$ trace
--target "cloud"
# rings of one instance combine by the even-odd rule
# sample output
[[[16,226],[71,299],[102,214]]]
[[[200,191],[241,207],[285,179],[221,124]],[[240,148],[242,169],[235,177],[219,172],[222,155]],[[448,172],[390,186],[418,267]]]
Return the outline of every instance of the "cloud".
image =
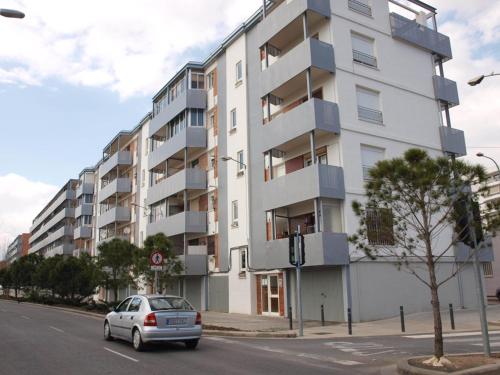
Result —
[[[500,161],[500,102],[498,98],[500,94],[500,77],[493,77],[485,80],[481,85],[472,88],[466,83],[472,78],[496,70],[500,73],[500,41],[498,37],[500,30],[500,2],[487,0],[435,0],[430,2],[438,8],[439,16],[439,31],[451,37],[454,58],[444,65],[446,76],[458,82],[461,105],[451,110],[453,126],[464,130],[469,154],[466,159],[472,162],[481,162],[490,170],[495,169],[490,161],[475,157],[476,153],[480,151]]]
[[[150,95],[160,88],[179,66],[189,59],[199,59],[201,56],[191,56],[189,51],[206,49],[221,40],[239,24],[251,15],[262,4],[261,0],[213,0],[209,1],[191,0],[143,0],[139,2],[132,0],[92,0],[80,1],[54,0],[3,0],[2,7],[22,10],[27,14],[24,20],[3,19],[0,23],[0,35],[11,35],[15,37],[3,38],[0,53],[0,83],[23,85],[37,85],[53,77],[77,85],[107,88],[117,92],[123,99],[134,95]]]
[[[50,200],[59,189],[58,187],[40,182],[31,181],[25,177],[15,174],[0,175],[0,207],[2,207],[0,214],[0,259],[2,259],[5,248],[18,234],[29,231],[33,219],[43,208]]]

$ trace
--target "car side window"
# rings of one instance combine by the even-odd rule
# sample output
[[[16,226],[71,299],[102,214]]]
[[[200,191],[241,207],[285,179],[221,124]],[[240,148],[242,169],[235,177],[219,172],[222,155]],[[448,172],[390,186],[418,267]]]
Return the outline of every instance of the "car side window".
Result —
[[[138,312],[140,308],[142,302],[140,298],[136,297],[135,297],[130,304],[127,311],[130,312]]]
[[[116,309],[116,312],[125,312],[129,303],[131,300],[131,298],[128,298],[122,302]]]

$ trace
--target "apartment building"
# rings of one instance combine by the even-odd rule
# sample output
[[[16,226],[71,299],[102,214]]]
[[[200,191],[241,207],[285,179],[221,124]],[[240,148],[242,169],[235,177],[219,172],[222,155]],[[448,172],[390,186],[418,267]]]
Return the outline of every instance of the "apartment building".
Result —
[[[295,271],[288,261],[288,236],[298,230],[305,236],[306,260],[302,274],[304,319],[319,319],[322,305],[327,321],[346,321],[347,307],[351,307],[354,320],[371,320],[397,315],[402,304],[407,312],[430,310],[428,290],[410,275],[398,270],[393,259],[367,260],[348,243],[348,235],[357,232],[358,222],[350,206],[354,200],[363,200],[368,172],[379,160],[401,156],[408,148],[419,147],[436,156],[463,157],[466,153],[464,133],[452,127],[450,109],[459,103],[456,83],[444,77],[444,65],[452,56],[450,39],[437,31],[434,7],[417,0],[400,1],[392,0],[271,0],[222,42],[203,62],[188,62],[152,97],[153,110],[131,131],[122,131],[104,148],[103,157],[95,168],[83,171],[75,183],[77,204],[75,238],[77,249],[96,255],[99,244],[113,238],[123,238],[141,247],[146,236],[163,233],[169,237],[186,268],[168,292],[186,296],[196,308],[237,313],[286,316],[290,306],[296,317]],[[467,307],[476,305],[472,268],[468,267],[440,290],[442,302]],[[450,273],[467,249],[462,244],[441,259],[439,278]],[[37,217],[31,244],[38,246],[41,219]],[[452,239],[452,227],[442,234],[442,246]],[[383,244],[384,239],[375,235],[374,244]]]
[[[24,256],[28,255],[29,247],[29,243],[30,233],[22,233],[15,238],[9,245],[7,249],[5,260],[10,264],[16,260]]]
[[[35,218],[30,229],[30,238],[29,242],[30,246],[29,253],[37,253],[48,257],[56,255],[72,255],[74,248],[74,240],[73,240],[75,220],[76,194],[76,188],[78,184],[78,180],[74,179],[70,179]]]

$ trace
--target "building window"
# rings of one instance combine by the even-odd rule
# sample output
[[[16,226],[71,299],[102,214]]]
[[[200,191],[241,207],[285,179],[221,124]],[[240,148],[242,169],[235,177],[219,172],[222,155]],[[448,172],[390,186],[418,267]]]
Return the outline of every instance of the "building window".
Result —
[[[202,73],[195,72],[191,72],[191,89],[204,89],[204,74]]]
[[[142,169],[141,176],[141,186],[143,187],[145,186],[146,178],[145,169]]]
[[[240,249],[239,252],[239,276],[242,278],[246,277],[247,265],[247,250],[245,249]]]
[[[368,241],[370,245],[394,246],[394,242],[393,215],[391,209],[370,209],[366,211],[366,224]]]
[[[211,113],[209,117],[209,122],[208,127],[209,129],[214,127],[215,123],[215,114],[213,113]]]
[[[237,114],[236,109],[232,109],[230,115],[230,122],[231,130],[236,129],[237,127]]]
[[[483,270],[484,276],[489,278],[493,277],[493,271],[492,262],[485,262],[487,263],[482,263]]]
[[[245,166],[244,156],[244,152],[242,150],[237,152],[237,158],[236,160],[238,161],[237,166],[237,170],[238,174],[242,174],[244,172]]]
[[[242,61],[239,61],[236,65],[236,83],[238,83],[242,81],[243,79],[243,70]]]
[[[234,227],[238,227],[239,222],[238,211],[238,201],[233,201],[232,204],[232,226]]]
[[[351,36],[352,45],[353,53],[353,60],[358,63],[372,67],[377,67],[377,60],[375,56],[374,45],[374,40],[356,33],[352,33]]]
[[[191,119],[190,124],[192,126],[204,126],[204,110],[202,109],[191,109],[190,111],[190,115]]]
[[[380,109],[380,96],[379,92],[364,88],[360,87],[356,87],[356,92],[358,108],[358,119],[378,124],[383,124],[383,117],[382,113]]]
[[[350,10],[357,12],[370,17],[372,16],[372,10],[371,5],[369,0],[348,0],[348,5]]]
[[[372,168],[376,165],[376,163],[384,159],[385,150],[379,148],[368,146],[361,146],[361,153],[362,165],[363,179],[366,181],[371,179],[369,173]]]
[[[209,90],[213,89],[214,85],[215,75],[215,71],[211,71],[211,72],[207,74],[207,84],[208,90]]]

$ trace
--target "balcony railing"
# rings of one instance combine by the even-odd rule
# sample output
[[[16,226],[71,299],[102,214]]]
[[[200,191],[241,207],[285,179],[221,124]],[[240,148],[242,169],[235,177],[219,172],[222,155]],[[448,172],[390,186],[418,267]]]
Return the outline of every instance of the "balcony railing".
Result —
[[[356,62],[372,67],[377,67],[377,61],[376,57],[373,56],[353,49],[353,60]]]
[[[372,122],[379,124],[383,124],[383,115],[381,111],[368,108],[362,106],[358,106],[358,115],[359,119]]]
[[[132,165],[132,154],[128,151],[119,151],[114,154],[107,159],[99,168],[99,175],[101,179],[114,168],[119,165]]]
[[[159,233],[163,233],[167,236],[172,236],[187,233],[207,233],[207,212],[188,211],[165,217],[159,218],[155,221],[148,224],[147,229],[147,236]]]
[[[199,168],[187,168],[165,179],[151,187],[148,192],[147,204],[150,205],[184,190],[203,190],[207,188],[207,172],[202,170]]]
[[[349,9],[367,16],[371,17],[372,15],[372,9],[370,6],[359,1],[353,0],[348,0],[348,5]]]
[[[459,105],[459,96],[458,94],[457,83],[454,81],[437,75],[433,77],[436,98],[442,102],[446,103],[450,107],[454,106]]]
[[[441,126],[440,133],[443,151],[447,153],[454,154],[457,156],[464,156],[467,154],[464,133],[462,130],[444,126]]]

